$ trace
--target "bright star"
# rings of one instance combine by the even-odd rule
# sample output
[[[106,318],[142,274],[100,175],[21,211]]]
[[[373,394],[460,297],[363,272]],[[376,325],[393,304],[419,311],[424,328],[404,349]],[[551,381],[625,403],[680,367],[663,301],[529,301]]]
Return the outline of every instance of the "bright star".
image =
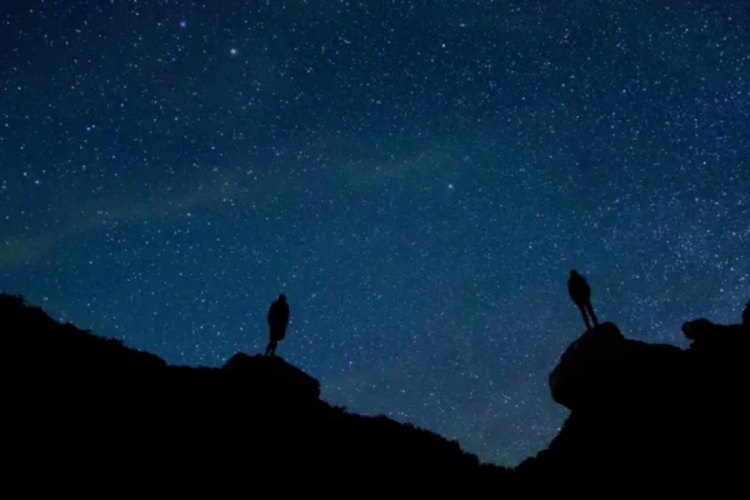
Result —
[[[187,24],[185,20],[181,20],[179,23],[179,26],[182,28],[186,28]]]
[[[236,48],[234,48],[230,49],[231,56],[232,55],[237,55],[238,52]]]

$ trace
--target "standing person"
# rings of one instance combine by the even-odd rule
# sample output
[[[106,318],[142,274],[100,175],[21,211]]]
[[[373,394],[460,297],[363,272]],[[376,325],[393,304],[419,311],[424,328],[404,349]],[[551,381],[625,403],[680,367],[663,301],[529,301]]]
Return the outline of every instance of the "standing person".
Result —
[[[267,317],[269,328],[269,333],[270,339],[266,349],[265,356],[275,356],[275,352],[279,341],[285,339],[285,332],[288,324],[290,312],[288,303],[284,294],[280,294],[277,300],[272,303],[269,309]]]
[[[590,287],[584,277],[577,272],[574,268],[570,273],[570,277],[568,281],[568,285],[569,295],[580,310],[588,331],[592,328],[589,318],[589,315],[595,327],[599,325],[590,300],[591,292]]]
[[[746,327],[750,328],[750,301],[749,299],[742,314],[742,319],[743,323]]]

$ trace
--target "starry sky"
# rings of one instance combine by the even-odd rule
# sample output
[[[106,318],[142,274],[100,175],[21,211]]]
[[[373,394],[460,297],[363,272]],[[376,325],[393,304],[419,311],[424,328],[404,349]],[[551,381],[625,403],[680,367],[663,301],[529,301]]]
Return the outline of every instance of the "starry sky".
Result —
[[[326,400],[360,413],[390,415],[455,439],[483,460],[510,466],[545,447],[568,413],[550,399],[546,378],[566,346],[583,332],[581,317],[567,295],[567,274],[574,266],[589,279],[599,319],[615,321],[629,338],[686,345],[679,328],[683,321],[701,316],[736,323],[750,292],[750,10],[748,0],[466,0],[289,0],[241,1],[29,0],[0,3],[0,291],[21,294],[56,317],[159,355],[171,363],[220,367],[235,351],[262,352],[267,341],[266,310],[279,293],[287,293],[292,320],[278,353],[320,380]]]

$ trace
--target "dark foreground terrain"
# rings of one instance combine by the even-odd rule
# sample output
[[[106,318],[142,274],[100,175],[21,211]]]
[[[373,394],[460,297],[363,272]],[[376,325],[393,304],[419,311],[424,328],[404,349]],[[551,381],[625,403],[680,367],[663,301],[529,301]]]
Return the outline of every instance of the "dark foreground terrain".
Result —
[[[364,417],[322,402],[318,380],[279,359],[237,353],[221,368],[194,368],[167,365],[162,359],[54,320],[19,297],[0,294],[0,336],[2,340],[4,488],[6,492],[72,492],[108,497],[123,494],[281,495],[305,493],[360,497],[384,493],[395,495],[525,496],[554,492],[616,495],[626,490],[649,491],[656,486],[685,491],[708,487],[718,495],[722,489],[747,489],[750,344],[747,324],[721,326],[704,320],[686,324],[683,330],[694,341],[688,350],[627,340],[611,322],[585,333],[567,349],[550,378],[552,397],[572,411],[562,430],[546,450],[511,469],[481,463],[454,443],[430,432],[381,417]]]

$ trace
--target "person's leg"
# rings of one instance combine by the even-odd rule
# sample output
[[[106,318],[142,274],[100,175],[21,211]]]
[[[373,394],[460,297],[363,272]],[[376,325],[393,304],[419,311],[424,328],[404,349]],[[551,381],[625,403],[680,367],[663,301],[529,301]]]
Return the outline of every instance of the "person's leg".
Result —
[[[585,310],[583,304],[577,303],[577,305],[583,317],[587,330],[590,330],[591,328],[590,322]]]
[[[598,320],[594,312],[592,304],[590,300],[587,300],[586,305],[587,310],[593,321],[594,325],[594,326],[598,326]]]

